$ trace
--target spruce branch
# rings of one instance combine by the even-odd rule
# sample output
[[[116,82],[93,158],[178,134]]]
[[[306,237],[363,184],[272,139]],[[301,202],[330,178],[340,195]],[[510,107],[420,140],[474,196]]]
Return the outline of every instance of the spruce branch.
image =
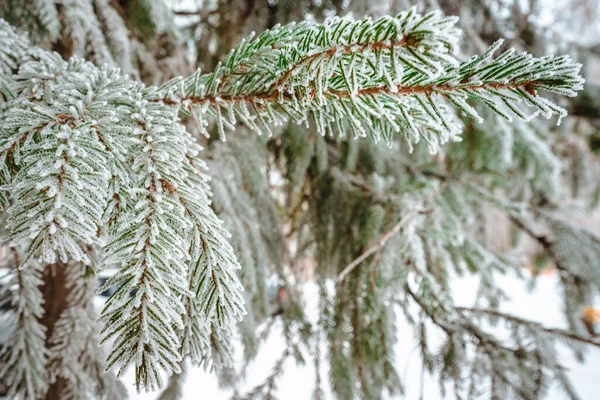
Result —
[[[113,336],[117,339],[107,361],[107,369],[120,362],[120,377],[132,361],[136,364],[136,388],[160,388],[161,382],[159,367],[169,372],[180,373],[179,340],[175,329],[183,327],[181,317],[185,310],[181,301],[181,296],[189,296],[184,281],[186,268],[185,233],[189,226],[177,204],[177,199],[168,189],[167,180],[174,178],[169,167],[162,163],[169,158],[175,168],[178,160],[169,157],[177,147],[176,137],[166,146],[166,138],[159,135],[170,122],[156,107],[147,107],[145,102],[138,93],[138,101],[132,108],[131,118],[136,125],[132,132],[139,137],[140,145],[146,150],[144,156],[134,161],[133,170],[139,174],[139,194],[135,205],[145,211],[132,220],[132,210],[119,216],[115,222],[107,249],[111,255],[105,262],[108,266],[115,263],[124,267],[105,284],[105,288],[114,285],[121,285],[107,302],[101,316],[106,322],[103,332],[105,341]],[[128,298],[129,291],[134,287],[138,290],[133,298]],[[131,234],[132,224],[137,230]]]
[[[428,317],[433,323],[443,330],[449,335],[452,335],[455,331],[455,329],[447,323],[440,320],[437,317],[425,304],[416,294],[410,287],[408,284],[405,284],[404,288],[406,292]]]
[[[115,284],[120,286],[107,302],[102,314],[105,323],[103,341],[116,337],[107,367],[120,364],[121,375],[131,363],[135,364],[137,390],[161,387],[160,370],[178,373],[180,359],[189,354],[194,363],[212,363],[221,366],[231,363],[231,353],[228,342],[232,327],[245,313],[241,286],[235,272],[239,265],[227,240],[228,235],[210,207],[210,195],[204,163],[196,158],[200,148],[176,121],[173,111],[145,99],[147,92],[142,89],[131,104],[132,132],[140,139],[134,143],[143,156],[131,161],[138,180],[135,189],[127,193],[129,207],[123,210],[108,228],[109,241],[105,247],[109,256],[104,261],[105,265],[118,264],[121,270],[106,282],[105,289]],[[133,298],[128,295],[132,289],[137,289]]]
[[[463,338],[464,334],[476,348],[478,353],[485,356],[488,362],[480,366],[486,369],[490,376],[497,378],[508,388],[515,391],[521,399],[529,399],[540,390],[540,375],[536,380],[524,379],[518,374],[505,373],[507,371],[516,370],[524,365],[529,364],[543,374],[545,369],[566,389],[572,398],[577,398],[564,371],[564,367],[559,363],[557,353],[552,349],[555,338],[566,339],[570,342],[578,342],[598,346],[599,342],[558,329],[544,327],[540,324],[494,310],[457,307],[443,303],[434,295],[430,299],[427,293],[416,294],[406,283],[405,290],[426,316],[448,334],[448,339],[440,351],[441,355],[445,353],[448,357],[442,361],[438,367],[443,380],[445,374],[452,374],[451,370],[455,368],[461,357],[466,357],[464,349],[459,350],[454,342],[466,344]],[[489,319],[502,320],[511,324],[526,328],[526,330],[511,329],[514,345],[508,345],[477,327],[469,317],[474,315],[484,316]],[[524,348],[522,344],[524,340],[534,341],[536,345],[534,349]],[[510,369],[499,369],[496,364],[497,359],[502,359],[505,365],[512,365]],[[541,350],[547,353],[542,356]],[[472,377],[474,383],[477,377]]]
[[[572,97],[582,88],[583,80],[579,74],[580,65],[573,62],[568,56],[535,58],[526,53],[518,54],[512,49],[493,59],[493,54],[500,48],[502,41],[496,42],[479,56],[460,62],[453,56],[458,38],[454,20],[432,13],[422,16],[411,10],[396,17],[357,21],[336,18],[328,20],[322,25],[308,23],[279,27],[242,42],[213,73],[202,75],[200,70],[187,79],[168,82],[153,100],[177,107],[183,112],[193,114],[202,132],[206,134],[207,118],[215,120],[220,136],[224,139],[226,129],[233,129],[238,119],[258,132],[271,132],[270,125],[280,125],[290,118],[298,123],[312,119],[321,134],[331,133],[334,126],[342,136],[348,126],[359,136],[372,135],[375,140],[383,138],[389,142],[398,131],[409,146],[424,139],[433,153],[442,144],[450,140],[459,140],[460,126],[448,105],[452,104],[462,113],[481,122],[481,117],[467,101],[471,99],[484,104],[509,121],[515,116],[526,121],[539,114],[549,118],[556,113],[563,118],[567,111],[541,95],[541,91]],[[523,103],[532,111],[524,112]]]
[[[49,385],[46,364],[49,354],[48,350],[45,345],[46,337],[46,329],[39,321],[43,314],[43,301],[41,292],[39,287],[42,283],[42,267],[37,263],[25,269],[17,268],[21,263],[18,249],[10,249],[9,260],[13,265],[10,272],[10,280],[3,290],[10,290],[16,325],[14,332],[9,336],[9,340],[0,348],[0,377],[9,389],[7,395],[11,397],[28,399],[39,398],[45,395]]]
[[[2,188],[18,200],[8,210],[9,216],[8,225],[12,246],[28,243],[29,249],[23,263],[27,263],[33,257],[38,257],[47,263],[54,263],[57,253],[62,260],[69,258],[90,262],[82,244],[91,244],[95,240],[106,200],[108,185],[108,167],[111,157],[103,143],[111,141],[110,135],[104,138],[97,132],[100,124],[103,128],[107,117],[105,112],[98,110],[98,105],[119,93],[114,91],[114,83],[120,84],[116,75],[107,71],[97,70],[82,80],[87,65],[78,59],[66,64],[56,56],[50,56],[42,62],[32,61],[25,63],[16,78],[22,92],[34,99],[19,101],[6,113],[2,128],[0,159],[13,165],[11,181]],[[50,94],[50,87],[58,87],[60,93]],[[36,76],[36,83],[30,81],[31,76]],[[56,101],[61,102],[59,107],[54,106]],[[96,91],[95,96],[90,96],[91,91]],[[89,189],[89,195],[83,195]]]

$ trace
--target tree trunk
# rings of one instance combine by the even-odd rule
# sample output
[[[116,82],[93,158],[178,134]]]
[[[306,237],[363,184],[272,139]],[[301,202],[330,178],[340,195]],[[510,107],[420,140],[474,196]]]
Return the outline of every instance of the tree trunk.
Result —
[[[67,299],[68,289],[66,286],[66,264],[60,261],[47,266],[44,272],[43,279],[43,285],[40,289],[44,300],[44,313],[40,321],[46,328],[46,347],[48,347],[50,339],[52,335],[54,326],[62,313],[67,307]],[[56,381],[50,385],[45,400],[60,400],[65,384],[64,378],[59,377]]]

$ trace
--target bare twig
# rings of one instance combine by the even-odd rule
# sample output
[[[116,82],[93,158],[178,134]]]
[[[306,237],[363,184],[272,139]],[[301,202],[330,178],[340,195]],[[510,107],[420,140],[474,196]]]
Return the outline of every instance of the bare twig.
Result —
[[[434,209],[429,209],[427,210],[414,210],[409,212],[401,218],[401,220],[389,231],[383,235],[367,248],[367,250],[348,265],[344,269],[339,275],[337,281],[339,282],[343,280],[350,272],[371,255],[383,248],[387,242],[405,226],[408,222],[419,214],[423,215],[432,213]]]
[[[569,273],[569,274],[577,276],[567,268],[563,266],[559,259],[558,259],[554,250],[554,244],[553,240],[546,235],[542,235],[537,233],[524,221],[520,218],[514,215],[510,215],[509,217],[512,223],[529,236],[538,242],[546,252],[554,261],[556,268],[560,271],[564,271]]]
[[[188,17],[195,16],[199,17],[202,21],[208,19],[210,16],[219,14],[219,10],[218,9],[210,10],[206,10],[200,9],[198,10],[173,10],[173,14],[180,16]]]
[[[406,291],[410,296],[413,300],[429,318],[433,323],[443,330],[450,336],[451,336],[455,333],[456,329],[448,324],[444,322],[439,320],[436,316],[422,301],[411,289],[409,285],[405,284],[404,286]]]
[[[464,312],[476,314],[484,314],[503,319],[521,325],[528,325],[547,333],[562,336],[566,338],[598,347],[600,347],[600,342],[599,342],[587,337],[581,336],[565,330],[557,328],[548,328],[539,323],[508,314],[503,313],[492,309],[487,309],[463,307],[456,307],[456,310],[460,312]]]

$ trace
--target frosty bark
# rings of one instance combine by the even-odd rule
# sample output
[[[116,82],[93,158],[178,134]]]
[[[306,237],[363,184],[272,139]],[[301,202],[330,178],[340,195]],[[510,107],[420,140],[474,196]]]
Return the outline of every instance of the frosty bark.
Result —
[[[43,285],[40,289],[42,293],[44,301],[44,314],[40,321],[46,328],[46,343],[48,346],[48,341],[52,336],[54,326],[62,313],[68,306],[67,301],[68,289],[66,286],[66,276],[65,274],[66,264],[60,261],[47,266],[44,272],[43,279]],[[60,400],[61,396],[66,384],[64,378],[58,377],[56,381],[49,386],[45,400]]]

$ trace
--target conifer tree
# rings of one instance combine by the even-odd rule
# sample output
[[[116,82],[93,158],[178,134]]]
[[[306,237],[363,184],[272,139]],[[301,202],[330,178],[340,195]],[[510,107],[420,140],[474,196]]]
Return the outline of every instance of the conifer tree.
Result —
[[[467,18],[462,26],[473,42],[462,41],[459,18],[411,7],[398,11],[385,1],[375,10],[358,1],[217,1],[193,11],[178,11],[159,0],[40,0],[29,2],[6,0],[0,7],[0,191],[10,282],[5,288],[12,304],[12,333],[0,351],[0,377],[12,399],[124,398],[125,392],[119,380],[128,369],[134,369],[137,391],[155,391],[165,386],[165,377],[172,376],[162,398],[178,398],[187,362],[212,370],[237,398],[268,398],[274,394],[286,360],[311,358],[316,367],[315,398],[325,398],[319,371],[327,362],[332,393],[339,399],[374,399],[401,394],[404,385],[395,366],[396,321],[400,313],[414,326],[424,366],[458,397],[477,396],[483,389],[496,398],[538,399],[556,382],[570,398],[577,398],[557,354],[557,344],[565,344],[581,355],[586,346],[600,346],[577,315],[600,288],[600,239],[569,221],[564,199],[595,197],[578,176],[561,174],[565,164],[586,155],[585,170],[598,167],[584,142],[577,151],[562,155],[570,137],[547,132],[567,115],[564,97],[575,97],[584,84],[579,65],[567,55],[537,56],[516,49],[500,38],[507,23],[497,19],[487,44],[467,14],[440,1],[436,6]],[[519,271],[519,263],[481,238],[481,217],[489,207],[499,210],[518,231],[536,239],[559,272],[569,329],[550,328],[498,310],[507,294],[494,282],[497,274]],[[275,324],[280,324],[287,345],[267,380],[246,394],[237,385]],[[311,259],[319,292],[319,319],[311,324],[305,316],[299,274],[301,263]],[[449,280],[460,274],[476,274],[481,282],[475,307],[458,307],[453,300]],[[93,294],[115,288],[97,316]],[[508,326],[509,340],[498,338],[488,331],[489,323]],[[439,330],[446,339],[438,349],[427,343],[430,329]],[[277,310],[269,302],[269,281],[278,280]],[[233,351],[239,339],[246,365],[233,364]],[[96,276],[104,271],[115,271],[101,289],[96,286]],[[565,193],[564,183],[577,181],[582,190]]]

